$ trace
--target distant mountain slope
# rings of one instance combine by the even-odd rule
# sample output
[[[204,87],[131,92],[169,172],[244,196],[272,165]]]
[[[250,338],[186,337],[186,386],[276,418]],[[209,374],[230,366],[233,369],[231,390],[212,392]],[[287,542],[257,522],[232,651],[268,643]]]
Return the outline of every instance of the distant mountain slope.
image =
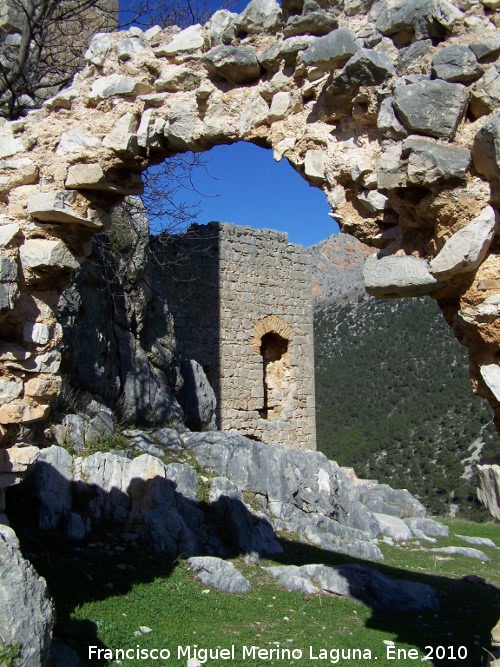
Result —
[[[362,261],[352,260],[366,255],[366,248],[351,237],[321,243],[312,249],[317,299],[315,314],[316,387],[318,448],[341,464],[354,467],[359,475],[406,488],[419,497],[433,513],[454,513],[459,507],[463,515],[478,518],[485,515],[475,499],[473,464],[483,449],[483,455],[493,455],[498,448],[491,410],[486,402],[471,393],[466,349],[457,343],[434,301],[426,298],[384,301],[364,296],[361,283]],[[332,267],[331,272],[325,259],[325,248]]]
[[[367,256],[373,252],[372,248],[360,242],[351,235],[339,233],[331,236],[317,244],[308,248],[313,264],[313,293],[316,304],[323,304],[343,298],[349,299],[364,293],[363,280],[363,267]]]

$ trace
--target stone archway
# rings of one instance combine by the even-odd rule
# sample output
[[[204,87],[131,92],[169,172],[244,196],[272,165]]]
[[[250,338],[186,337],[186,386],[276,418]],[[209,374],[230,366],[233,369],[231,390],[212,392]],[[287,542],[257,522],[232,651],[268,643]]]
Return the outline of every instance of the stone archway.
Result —
[[[260,353],[263,360],[263,378],[264,400],[260,415],[265,419],[275,419],[281,415],[291,389],[291,371],[288,352],[288,340],[273,332],[269,332],[261,338]]]
[[[259,410],[260,416],[266,420],[274,420],[284,416],[289,419],[289,412],[293,412],[295,402],[294,397],[297,393],[297,388],[293,377],[294,373],[289,352],[289,347],[292,343],[293,333],[291,326],[281,318],[276,315],[269,315],[255,322],[254,327],[256,334],[250,341],[255,355],[259,355],[262,360],[262,405]]]
[[[379,250],[366,264],[366,290],[380,297],[398,297],[432,293],[459,340],[470,348],[473,389],[486,396],[500,418],[499,299],[497,220],[500,174],[500,119],[494,115],[500,104],[494,85],[497,29],[495,15],[475,5],[462,12],[446,0],[425,4],[423,9],[408,0],[397,7],[368,11],[370,3],[345,2],[342,11],[327,4],[323,10],[298,3],[284,3],[283,10],[272,0],[255,0],[240,16],[219,10],[206,26],[196,25],[183,30],[154,28],[95,36],[87,52],[88,65],[68,88],[23,120],[0,125],[1,369],[0,421],[4,446],[12,441],[17,425],[44,419],[60,386],[60,329],[56,315],[56,303],[68,276],[88,252],[90,235],[109,226],[109,210],[127,194],[141,193],[141,171],[170,155],[188,150],[203,151],[214,145],[245,140],[273,149],[276,160],[285,157],[310,184],[323,190],[341,227]]]

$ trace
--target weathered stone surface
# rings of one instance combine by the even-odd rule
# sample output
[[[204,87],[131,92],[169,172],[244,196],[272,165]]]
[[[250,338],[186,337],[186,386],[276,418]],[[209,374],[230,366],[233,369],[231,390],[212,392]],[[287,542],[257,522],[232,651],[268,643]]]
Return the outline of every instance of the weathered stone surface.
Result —
[[[40,509],[38,523],[41,530],[51,530],[57,528],[60,519],[71,510],[72,502],[71,484],[73,460],[71,454],[64,448],[54,445],[41,450],[32,476],[29,483],[33,483],[36,490],[36,494],[40,504]]]
[[[0,136],[0,159],[6,158],[21,152],[24,152],[25,150],[22,140],[11,135],[5,136]]]
[[[496,519],[500,521],[500,466],[496,465],[480,465],[477,469],[478,498],[487,508]]]
[[[170,145],[175,148],[182,150],[196,150],[202,131],[202,126],[199,120],[196,106],[191,99],[188,105],[184,99],[178,99],[173,102],[169,110],[169,115],[168,122],[164,128],[164,135]]]
[[[334,79],[329,89],[333,93],[337,92],[341,93],[360,86],[371,86],[380,84],[386,79],[395,74],[395,69],[391,61],[385,54],[366,49],[359,49],[347,62],[342,69]]]
[[[74,451],[81,451],[85,446],[85,434],[86,420],[84,416],[80,414],[69,414],[64,417],[63,424],[65,428],[65,443],[69,445]]]
[[[56,150],[56,155],[64,155],[81,152],[88,149],[93,150],[98,149],[101,145],[100,140],[93,136],[84,134],[81,128],[77,126],[61,134],[60,140]]]
[[[471,548],[465,547],[447,546],[449,547],[434,548],[426,550],[432,553],[439,553],[453,555],[458,555],[476,559],[480,560],[484,562],[489,562],[490,558],[483,552],[479,550]]]
[[[449,82],[468,83],[475,81],[482,76],[483,71],[479,64],[475,55],[472,50],[465,46],[457,45],[452,45],[444,48],[435,55],[432,61],[432,73],[435,78],[441,79]]]
[[[379,513],[375,513],[375,516],[379,522],[381,531],[380,532],[396,541],[408,541],[412,539],[412,535],[411,531],[404,521],[397,517]]]
[[[253,81],[260,76],[260,66],[257,60],[255,49],[249,46],[240,46],[238,47],[221,45],[214,48],[205,55],[204,59],[207,65],[212,72],[224,78],[232,83],[241,84]]]
[[[458,312],[458,317],[468,323],[478,325],[491,324],[500,317],[500,294],[494,293],[487,297],[481,302],[476,305],[463,308]],[[493,283],[481,282],[481,287],[496,288],[500,286]]]
[[[78,96],[78,91],[74,88],[70,88],[62,91],[53,97],[49,99],[44,102],[44,107],[51,109],[71,109],[73,102]]]
[[[13,309],[17,300],[19,296],[19,290],[17,284],[14,282],[2,282],[0,285],[0,311],[4,311],[6,310]]]
[[[40,450],[34,446],[13,446],[6,449],[0,449],[0,473],[13,473],[20,475],[25,473],[33,468],[38,458]]]
[[[429,267],[433,275],[440,279],[447,279],[454,275],[472,271],[478,267],[486,255],[498,225],[497,212],[489,205],[483,210],[479,216],[457,232],[448,240],[435,258],[431,260]]]
[[[22,185],[26,185],[38,182],[39,171],[38,168],[32,160],[28,158],[19,158],[11,160],[0,160],[0,169],[2,173],[0,176],[0,192],[8,192],[14,188]]]
[[[372,213],[376,213],[382,211],[387,207],[388,197],[379,192],[375,190],[366,190],[359,194],[357,198],[368,211]]]
[[[184,412],[186,424],[191,429],[196,430],[215,429],[215,419],[216,399],[215,394],[201,365],[194,360],[184,360],[181,364],[181,372],[184,382],[177,398]]]
[[[207,556],[208,557],[192,557],[188,559],[191,569],[195,571],[199,579],[205,584],[227,592],[238,593],[244,593],[251,589],[250,582],[238,572],[232,563],[224,561],[219,558]]]
[[[165,132],[166,120],[162,118],[155,117],[155,113],[153,108],[148,108],[142,115],[139,127],[137,131],[137,143],[140,147],[150,149],[155,148],[157,149],[161,146]]]
[[[491,113],[500,107],[500,73],[496,63],[486,69],[485,73],[476,83],[472,88],[471,93],[470,106],[470,110],[475,118]]]
[[[163,447],[170,449],[177,450],[182,449],[179,435],[178,431],[172,428],[163,428],[161,429],[156,429],[150,433],[152,439]]]
[[[17,281],[17,263],[13,260],[6,257],[0,257],[0,282],[4,283],[13,282]]]
[[[55,398],[59,394],[63,380],[60,377],[52,375],[38,375],[38,376],[27,381],[24,385],[24,392],[25,396],[29,396],[34,398],[38,401],[49,401]]]
[[[483,379],[488,387],[494,395],[497,400],[500,400],[500,367],[493,363],[483,363],[480,367],[480,373]]]
[[[119,60],[126,61],[131,59],[134,55],[143,51],[147,46],[144,40],[139,37],[131,37],[119,41],[115,43],[114,48]]]
[[[118,183],[107,180],[102,168],[99,163],[91,163],[87,164],[78,164],[72,165],[69,169],[65,184],[65,187],[69,189],[84,189],[97,190],[124,195],[142,194],[143,190],[142,180],[140,174],[128,173],[127,178]]]
[[[399,33],[414,34],[416,40],[429,38],[440,41],[463,14],[447,0],[408,0],[394,7],[389,8],[382,12],[377,21],[377,29],[384,35],[393,35]]]
[[[420,40],[415,42],[407,47],[400,50],[397,66],[397,70],[399,74],[404,74],[412,63],[424,57],[428,53],[430,48],[432,45],[432,40],[428,39]]]
[[[5,362],[6,361],[19,362],[27,360],[31,357],[31,353],[22,346],[14,343],[0,343],[0,360]]]
[[[233,26],[239,15],[226,9],[220,9],[213,14],[207,25],[208,33],[210,37],[210,42],[212,46],[222,45],[224,32],[229,28]]]
[[[136,115],[130,112],[123,115],[114,125],[110,134],[103,139],[103,145],[117,152],[134,152],[137,147],[137,138],[136,134],[138,125],[138,119]]]
[[[159,457],[163,456],[163,449],[154,443],[150,437],[138,429],[122,432],[133,439],[130,444],[132,448],[138,451],[143,452],[155,457]]]
[[[72,206],[75,199],[75,193],[64,190],[59,190],[50,192],[37,194],[29,197],[27,203],[28,213],[34,218],[42,222],[65,223],[69,223],[78,224],[95,228],[95,222],[91,219],[83,217],[74,211]]]
[[[462,85],[439,81],[424,81],[404,86],[396,87],[394,97],[394,106],[399,117],[407,129],[411,131],[434,137],[452,139],[456,131],[459,122],[464,114],[468,99],[468,92]]]
[[[301,542],[329,551],[346,554],[355,558],[383,560],[383,556],[378,546],[368,539],[368,533],[355,529],[350,529],[336,522],[324,517],[311,515],[306,515],[303,520],[284,522],[274,521],[277,527],[289,530],[300,535]],[[377,526],[375,533],[380,533],[379,525],[374,515],[369,514]],[[359,507],[353,508],[356,512]]]
[[[370,538],[380,533],[380,525],[376,518],[360,501],[347,476],[333,463],[317,452],[297,451],[287,452],[278,447],[269,447],[238,436],[215,432],[211,434],[189,434],[184,436],[185,445],[194,452],[200,464],[226,477],[241,490],[247,490],[267,496],[274,526],[279,529],[285,529],[298,533],[304,541],[328,550],[343,552],[357,557],[382,558],[380,551]],[[401,507],[400,516],[425,516],[425,508],[405,490],[397,491],[386,487],[383,497],[394,499],[394,507]],[[241,498],[238,491],[221,480],[222,486],[216,496],[226,495],[234,501]],[[237,517],[243,507],[236,503]]]
[[[288,590],[294,591],[298,591],[304,594],[309,595],[315,594],[320,592],[320,588],[314,584],[312,582],[308,571],[304,570],[300,567],[291,565],[292,566],[276,566],[264,568],[272,577],[277,579],[282,586]]]
[[[325,69],[334,69],[343,66],[345,62],[359,50],[363,45],[356,39],[356,35],[350,30],[346,28],[339,28],[316,40],[300,55],[300,62],[307,66],[312,66],[321,67]]]
[[[167,465],[166,466],[166,477],[174,482],[175,484],[176,491],[182,495],[182,496],[191,500],[196,500],[198,495],[198,479],[195,470],[190,466],[178,463],[172,463]]]
[[[271,122],[288,117],[293,107],[293,102],[291,93],[284,91],[280,91],[273,96],[269,113],[268,118]]]
[[[372,0],[344,0],[343,4],[346,15],[352,17],[360,14],[364,16],[368,14],[373,4]],[[364,37],[366,46],[375,46],[381,42],[381,35],[376,31],[375,24],[369,21],[364,27],[367,32],[370,31],[373,36],[372,39],[366,40],[366,34]],[[358,32],[358,37],[362,37],[361,36]]]
[[[48,326],[42,323],[30,322],[26,322],[23,328],[23,341],[28,342],[36,343],[42,345],[46,344],[50,338],[50,330]]]
[[[149,50],[121,63],[113,46],[126,35],[110,35],[110,47],[100,65],[96,62],[74,78],[71,107],[47,107],[13,123],[2,122],[0,132],[7,142],[20,140],[24,152],[21,159],[29,159],[40,168],[40,191],[63,190],[66,172],[76,159],[91,165],[100,164],[104,174],[123,188],[110,189],[112,199],[95,192],[78,194],[74,208],[83,216],[87,200],[102,201],[107,206],[120,199],[128,173],[145,169],[148,163],[180,151],[206,149],[214,143],[247,140],[267,146],[286,158],[304,176],[304,160],[308,150],[324,150],[324,180],[317,181],[347,228],[378,246],[391,243],[390,253],[427,259],[442,246],[442,241],[463,225],[462,216],[471,221],[496,196],[497,184],[482,182],[475,172],[460,174],[461,183],[410,182],[421,179],[411,157],[389,142],[400,138],[393,118],[385,124],[380,110],[381,135],[376,134],[375,119],[383,98],[399,95],[399,86],[365,86],[356,96],[343,95],[334,100],[325,91],[335,73],[328,70],[330,66],[341,68],[353,54],[320,54],[308,64],[301,57],[296,68],[297,53],[310,52],[339,33],[335,30],[322,37],[309,36],[283,39],[282,23],[274,34],[255,34],[246,40],[244,25],[237,27],[226,14],[221,42],[250,45],[264,55],[268,75],[250,88],[204,75],[203,55],[212,42],[208,26],[203,28],[204,43],[195,51],[177,51],[167,60],[203,77],[199,87],[166,95],[145,93],[138,101],[135,89],[103,86],[107,76],[124,76],[151,89],[167,61],[154,58]],[[411,0],[397,7],[374,5],[368,17],[350,16],[356,3],[343,3],[342,24],[360,37],[359,45],[373,46],[394,61],[427,50],[426,42],[403,52],[399,48],[422,36],[433,43],[432,54],[426,53],[421,61],[411,60],[403,82],[427,86],[460,85],[441,81],[428,81],[430,60],[440,48],[435,45],[461,15],[446,2]],[[4,253],[12,260],[25,239],[60,234],[75,254],[84,255],[88,250],[89,232],[74,225],[41,227],[26,218],[26,198],[38,190],[29,183],[9,180],[15,168],[3,165],[1,187],[15,191],[2,190],[1,205],[10,222],[18,216],[21,230]],[[84,147],[84,152],[53,157],[60,135],[76,126],[98,139],[109,138],[116,124],[126,113],[143,114],[143,103],[151,113],[143,125],[136,156],[126,136],[114,138],[106,146]],[[462,47],[483,38],[494,43],[498,31],[482,3],[458,2],[467,11],[451,40]],[[27,270],[19,285],[26,292],[16,301],[6,296],[2,301],[15,309],[8,316],[9,331],[18,331],[30,288],[45,289],[54,278]],[[492,327],[475,336],[478,320],[462,321],[464,340],[475,344],[471,359],[491,359],[498,342]],[[478,301],[473,273],[469,279],[451,280],[446,286],[446,297],[451,309]],[[242,413],[258,415],[261,387],[255,374],[251,392],[240,399],[231,419],[241,429]],[[441,138],[455,138],[457,147],[468,147],[477,126],[468,115],[453,136],[455,118]],[[58,366],[55,349],[44,360],[40,353],[7,370],[18,372]],[[369,211],[356,198],[365,191],[378,191],[388,198],[386,208]],[[295,16],[305,17],[321,10],[313,3],[287,2],[283,10],[286,19]],[[151,364],[162,356],[146,332],[149,326],[139,317],[135,318],[137,337],[144,337]],[[454,97],[446,94],[444,103],[436,99],[428,106],[440,112],[430,125],[414,130],[433,135],[435,122],[442,131],[441,113],[443,105],[454,107]],[[351,166],[365,159],[375,166],[382,149],[378,182],[373,173],[351,177]],[[395,30],[394,44],[375,31],[374,22],[387,10],[384,16]],[[155,30],[150,42],[154,47],[177,34],[177,29]],[[274,419],[267,419],[265,431],[268,441],[273,441]],[[131,40],[149,39],[137,28],[126,32]],[[87,98],[92,86],[100,87],[104,97]],[[283,409],[283,423],[288,425],[292,408],[288,403]],[[177,380],[161,367],[171,386],[178,390]],[[490,44],[482,56],[487,61],[495,56]],[[250,319],[238,332],[242,337],[253,325]],[[313,417],[313,395],[309,393],[307,410]],[[244,343],[243,339],[235,341],[235,357]],[[53,287],[61,290],[67,271]],[[121,90],[127,97],[104,98]],[[484,266],[486,279],[491,280],[491,266]],[[478,387],[493,398],[482,381]],[[494,264],[491,247],[486,262]],[[403,104],[395,112],[401,122]],[[98,387],[106,385],[104,372]],[[411,122],[406,121],[406,130],[413,131]],[[35,401],[25,397],[32,410]],[[488,350],[479,350],[487,339]],[[479,372],[473,360],[473,376]],[[312,344],[308,341],[302,343],[305,350]],[[476,279],[485,280],[481,270]],[[384,101],[384,111],[391,109]]]
[[[307,34],[318,36],[323,36],[329,33],[338,27],[338,18],[332,13],[328,13],[316,11],[312,11],[304,15],[296,15],[289,17],[283,31],[284,37],[289,37]]]
[[[298,566],[277,566],[265,569],[275,578],[279,578],[280,583],[293,590],[297,590],[297,584],[300,579],[309,581],[311,585],[310,593],[315,593],[319,588],[328,593],[332,593],[360,601],[376,609],[382,610],[399,611],[435,610],[439,609],[439,601],[433,588],[430,585],[390,578],[381,574],[377,570],[363,565],[349,564],[333,567],[317,564]],[[289,572],[295,576],[290,578]],[[307,592],[304,585],[302,591]]]
[[[377,168],[377,184],[379,189],[391,189],[406,185],[406,166],[402,158],[402,143],[397,143],[388,147],[380,156]]]
[[[20,231],[20,226],[16,223],[10,223],[8,224],[0,225],[0,247],[5,247],[9,245],[18,235]]]
[[[182,66],[170,65],[163,69],[160,76],[155,82],[155,87],[158,92],[167,91],[171,92],[194,89],[201,83],[202,76],[199,72],[194,72],[190,69]]]
[[[45,580],[38,575],[32,565],[22,557],[17,538],[13,530],[7,526],[1,524],[0,529],[0,595],[0,628],[2,628],[2,642],[8,646],[19,645],[20,650],[17,664],[21,667],[48,667],[52,630],[55,623],[55,611],[46,586]]]
[[[170,42],[155,49],[155,54],[158,56],[168,56],[185,53],[192,53],[203,47],[203,30],[201,24],[196,24],[190,26],[176,34]]]
[[[495,116],[484,125],[476,134],[472,148],[472,158],[475,169],[488,180],[498,180],[500,177],[500,116]]]
[[[407,171],[408,183],[419,185],[430,185],[456,181],[463,181],[466,177],[471,159],[471,154],[469,150],[455,146],[447,146],[431,139],[427,140],[412,136],[404,140],[403,145],[402,157],[408,159]]]
[[[424,506],[406,489],[394,489],[386,484],[371,484],[362,487],[358,492],[359,498],[364,505],[372,511],[402,518],[407,517],[425,517],[426,511]]]
[[[9,378],[3,376],[0,380],[0,403],[8,403],[18,398],[23,391],[23,383],[21,379],[13,377]],[[0,450],[0,453],[4,450]]]
[[[238,130],[243,137],[254,128],[264,124],[268,118],[269,112],[269,108],[267,103],[258,90],[254,90],[247,98],[241,114],[238,126]]]
[[[212,479],[209,495],[211,504],[220,521],[225,525],[229,536],[229,546],[235,553],[256,554],[271,556],[282,553],[283,549],[278,541],[268,518],[251,510],[245,503],[241,492],[235,484],[225,477],[217,477]]]
[[[89,95],[89,99],[96,102],[102,99],[107,99],[114,96],[119,96],[128,97],[147,94],[152,92],[152,88],[149,84],[138,78],[130,77],[117,74],[111,74],[111,75],[97,79],[92,85]]]
[[[311,183],[320,184],[324,182],[325,178],[325,152],[320,149],[309,149],[306,154],[304,164],[304,172],[306,177]]]
[[[263,52],[258,54],[258,61],[267,71],[272,72],[277,71],[282,60],[287,64],[295,64],[299,52],[305,50],[317,40],[312,36],[298,36],[288,38],[273,44]]]
[[[498,650],[500,647],[500,618],[491,631],[491,642],[492,646],[496,651],[498,656]],[[498,663],[499,663],[500,659],[496,658],[498,659],[491,661],[491,667],[499,667]]]
[[[499,548],[491,539],[487,538],[478,537],[455,534],[455,536],[464,541],[470,544],[481,546],[485,546],[493,548]]]
[[[85,442],[89,442],[96,439],[106,438],[112,436],[115,430],[113,416],[108,411],[101,410],[91,418],[86,426],[85,435]]]
[[[430,293],[439,288],[440,285],[435,277],[430,273],[427,261],[410,255],[400,256],[388,256],[379,258],[375,255],[371,255],[366,262],[364,272],[365,287],[368,293],[374,296],[389,298],[408,296],[419,296]]]
[[[97,66],[101,66],[104,62],[111,46],[111,39],[109,33],[97,33],[93,37],[85,54],[86,60]]]
[[[405,518],[404,521],[415,536],[416,531],[420,531],[427,536],[434,537],[449,537],[449,527],[430,518],[416,517],[413,518]]]
[[[45,272],[49,271],[58,272],[78,268],[79,265],[63,241],[57,240],[33,239],[29,239],[20,247],[20,259],[22,268],[24,272],[28,269],[34,271],[41,271]]]
[[[383,100],[380,107],[377,119],[377,127],[384,138],[393,139],[399,139],[408,135],[407,131],[395,114],[393,103],[394,99],[392,96]]]
[[[478,61],[481,62],[488,59],[493,57],[497,57],[500,53],[500,39],[495,39],[487,41],[469,44],[469,48],[475,55]]]
[[[132,334],[115,326],[115,332],[118,342],[121,363],[120,372],[123,389],[123,416],[127,421],[138,424],[149,424],[156,425],[165,423],[172,419],[182,421],[183,415],[182,410],[173,396],[169,387],[164,373],[150,364],[146,354]]]
[[[252,0],[239,15],[236,21],[237,30],[245,34],[257,34],[269,32],[273,32],[281,25],[281,6],[274,0]]]
[[[34,363],[31,363],[31,359],[25,366],[28,370],[43,373],[57,373],[59,370],[61,362],[61,352],[57,349],[53,349],[43,354],[39,355],[34,359]],[[52,275],[52,279],[56,276]]]

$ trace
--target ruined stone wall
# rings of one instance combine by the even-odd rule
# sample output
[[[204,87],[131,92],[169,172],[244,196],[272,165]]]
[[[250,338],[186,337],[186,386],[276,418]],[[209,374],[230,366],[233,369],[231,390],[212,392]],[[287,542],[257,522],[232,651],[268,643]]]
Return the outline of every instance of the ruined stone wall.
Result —
[[[315,420],[312,285],[309,259],[302,247],[287,243],[287,234],[266,229],[256,230],[231,224],[210,223],[206,226],[192,226],[186,235],[175,237],[158,252],[164,270],[156,288],[165,292],[173,315],[180,353],[185,357],[194,359],[202,365],[216,394],[218,428],[233,430],[269,443],[279,442],[290,448],[315,448]],[[266,341],[269,355],[265,369]],[[273,342],[282,345],[274,350]]]
[[[378,250],[366,262],[365,285],[369,293],[388,298],[430,294],[437,300],[460,342],[469,347],[473,388],[488,399],[500,421],[500,240],[497,234],[500,199],[500,94],[498,90],[500,35],[497,3],[492,0],[406,0],[394,6],[392,0],[309,3],[284,0],[282,8],[273,0],[254,0],[238,15],[221,9],[205,26],[127,31],[95,36],[86,54],[87,65],[69,88],[20,121],[0,123],[0,376],[0,440],[3,447],[13,444],[25,424],[49,418],[51,401],[59,392],[61,328],[57,318],[57,302],[71,272],[90,251],[89,237],[109,226],[111,208],[126,195],[142,192],[141,171],[173,154],[246,140],[272,149],[276,160],[286,158],[299,174],[324,192],[341,227]]]

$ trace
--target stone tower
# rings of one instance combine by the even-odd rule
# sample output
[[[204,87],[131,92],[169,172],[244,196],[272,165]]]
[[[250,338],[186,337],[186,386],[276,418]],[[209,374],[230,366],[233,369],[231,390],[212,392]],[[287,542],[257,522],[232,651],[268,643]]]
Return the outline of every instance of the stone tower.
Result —
[[[257,230],[232,224],[211,223],[206,226],[193,225],[185,235],[173,237],[163,251],[162,288],[166,293],[173,316],[181,354],[201,364],[216,394],[218,428],[237,432],[268,443],[281,442],[288,448],[316,448],[312,285],[309,259],[301,246],[289,244],[285,233],[265,229]]]

